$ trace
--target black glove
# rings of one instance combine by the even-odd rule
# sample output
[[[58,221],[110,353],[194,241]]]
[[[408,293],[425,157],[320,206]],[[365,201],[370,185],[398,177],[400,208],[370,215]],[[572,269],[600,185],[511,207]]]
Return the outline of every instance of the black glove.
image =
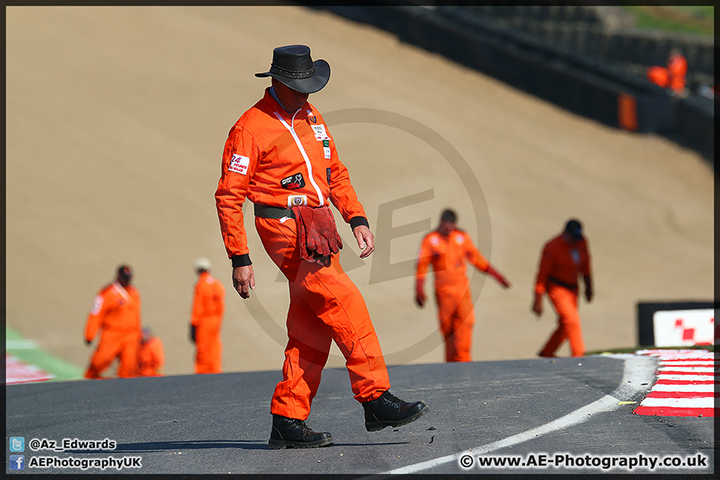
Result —
[[[196,328],[194,325],[190,325],[190,338],[193,344],[194,343],[196,342]]]

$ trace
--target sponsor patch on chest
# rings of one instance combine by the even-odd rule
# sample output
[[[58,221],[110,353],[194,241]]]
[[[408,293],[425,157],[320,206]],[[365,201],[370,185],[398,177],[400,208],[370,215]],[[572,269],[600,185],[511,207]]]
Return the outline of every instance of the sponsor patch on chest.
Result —
[[[580,263],[580,254],[578,250],[576,249],[572,249],[571,251],[571,255],[573,262],[577,265],[581,264]]]
[[[281,180],[281,187],[288,189],[293,190],[301,188],[305,186],[305,182],[302,173],[296,173]]]
[[[233,154],[228,170],[232,172],[238,173],[243,175],[247,175],[249,164],[249,157],[236,154]]]
[[[315,134],[315,136],[316,140],[320,141],[325,140],[329,140],[329,137],[326,131],[325,126],[324,124],[317,124],[315,125],[311,125],[312,128]]]
[[[288,198],[287,204],[288,208],[295,207],[293,206],[298,206],[307,205],[307,195],[289,195]]]

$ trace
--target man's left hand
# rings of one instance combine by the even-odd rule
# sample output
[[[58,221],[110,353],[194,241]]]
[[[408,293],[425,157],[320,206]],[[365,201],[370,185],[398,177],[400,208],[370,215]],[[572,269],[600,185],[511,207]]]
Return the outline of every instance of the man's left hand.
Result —
[[[359,225],[353,229],[353,233],[357,241],[359,249],[361,249],[360,258],[365,258],[372,254],[375,248],[374,240],[374,236],[368,227],[363,225]]]

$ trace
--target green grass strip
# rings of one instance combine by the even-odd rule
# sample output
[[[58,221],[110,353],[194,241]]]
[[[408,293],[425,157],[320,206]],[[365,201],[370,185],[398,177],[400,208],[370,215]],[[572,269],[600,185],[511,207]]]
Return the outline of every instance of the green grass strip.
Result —
[[[713,7],[694,7],[696,10],[681,10],[684,8],[689,9],[692,7],[667,7],[676,9],[688,16],[679,16],[674,18],[670,16],[660,16],[642,6],[624,6],[622,8],[636,16],[636,29],[655,30],[678,34],[691,34],[703,36],[712,36],[714,33],[714,28],[712,22],[714,15]]]
[[[46,381],[62,381],[83,379],[84,369],[64,361],[39,348],[34,341],[23,338],[19,333],[6,326],[6,352],[24,362],[38,367],[47,372],[52,374],[56,377]]]

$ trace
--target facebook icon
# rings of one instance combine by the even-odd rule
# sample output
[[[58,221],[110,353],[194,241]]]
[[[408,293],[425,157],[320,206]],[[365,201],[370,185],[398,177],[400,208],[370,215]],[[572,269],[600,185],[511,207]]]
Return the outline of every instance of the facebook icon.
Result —
[[[24,470],[24,455],[10,455],[9,464],[10,471],[11,470]]]

